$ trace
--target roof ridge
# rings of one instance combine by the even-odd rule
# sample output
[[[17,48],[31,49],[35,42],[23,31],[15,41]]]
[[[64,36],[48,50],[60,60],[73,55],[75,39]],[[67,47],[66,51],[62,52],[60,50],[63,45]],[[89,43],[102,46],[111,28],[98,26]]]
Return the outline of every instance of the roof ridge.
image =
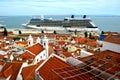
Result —
[[[108,34],[103,40],[105,40],[106,41],[111,35],[112,37],[112,34]]]
[[[35,68],[37,68],[37,64],[33,64],[35,65],[31,65],[23,68],[32,67],[33,67],[31,72],[27,74],[30,75],[31,75]],[[26,79],[27,79],[31,76],[27,76]]]
[[[34,56],[37,56],[35,54],[28,50],[26,50],[27,52]]]
[[[60,57],[53,53],[53,54],[50,55],[43,63],[39,66],[38,67],[35,71],[39,71],[37,70],[39,69],[52,57],[56,57],[63,61],[67,61],[66,60]]]

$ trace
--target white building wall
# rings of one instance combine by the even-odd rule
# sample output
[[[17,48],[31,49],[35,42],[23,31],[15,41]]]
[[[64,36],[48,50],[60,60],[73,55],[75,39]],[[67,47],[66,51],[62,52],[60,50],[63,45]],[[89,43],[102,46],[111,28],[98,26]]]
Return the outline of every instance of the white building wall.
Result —
[[[11,76],[11,75],[5,79],[0,79],[1,80],[10,80]]]
[[[86,57],[94,54],[89,52],[88,52],[84,50],[81,50],[80,55],[80,57]]]
[[[23,67],[24,67],[28,66],[27,62],[24,62],[21,67],[16,79],[17,80],[23,80],[23,78],[21,74]]]
[[[103,47],[100,48],[101,51],[107,50],[116,51],[114,52],[119,52],[120,54],[120,45],[118,44],[116,44],[108,42],[102,41],[98,41],[98,42],[103,44]]]
[[[41,60],[45,60],[46,58],[46,51],[44,49],[42,52],[38,54],[35,58],[35,63],[39,62]]]

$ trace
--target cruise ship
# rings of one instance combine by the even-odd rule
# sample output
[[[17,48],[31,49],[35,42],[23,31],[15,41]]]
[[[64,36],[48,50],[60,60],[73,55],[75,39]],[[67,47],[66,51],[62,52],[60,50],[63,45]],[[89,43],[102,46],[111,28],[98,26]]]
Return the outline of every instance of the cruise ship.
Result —
[[[47,18],[47,19],[43,17],[39,18],[34,18],[30,19],[30,21],[28,23],[22,24],[25,28],[33,29],[48,30],[59,30],[63,31],[61,30],[72,31],[76,31],[74,30],[81,31],[99,31],[98,27],[96,26],[90,18],[86,18],[86,15],[85,15],[81,18],[74,18],[74,15],[73,15],[69,18],[65,18],[62,20],[56,20],[51,18]]]

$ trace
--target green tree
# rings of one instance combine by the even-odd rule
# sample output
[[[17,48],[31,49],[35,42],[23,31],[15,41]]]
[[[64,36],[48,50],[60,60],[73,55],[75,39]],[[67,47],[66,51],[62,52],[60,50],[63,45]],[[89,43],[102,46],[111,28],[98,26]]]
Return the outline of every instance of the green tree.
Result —
[[[54,30],[54,32],[52,33],[56,34],[58,33]]]
[[[19,30],[19,34],[22,34],[21,30]]]
[[[75,28],[74,34],[76,35],[77,34],[77,30]]]
[[[42,30],[41,33],[44,33],[44,30]]]
[[[8,32],[6,28],[4,28],[3,35],[4,36],[8,36]]]
[[[92,39],[93,37],[91,33],[89,33],[89,38]]]
[[[102,31],[101,34],[104,34],[104,31]]]
[[[88,36],[88,32],[86,30],[84,33],[85,38],[86,37]]]
[[[20,39],[21,38],[17,36],[12,39],[15,41]]]

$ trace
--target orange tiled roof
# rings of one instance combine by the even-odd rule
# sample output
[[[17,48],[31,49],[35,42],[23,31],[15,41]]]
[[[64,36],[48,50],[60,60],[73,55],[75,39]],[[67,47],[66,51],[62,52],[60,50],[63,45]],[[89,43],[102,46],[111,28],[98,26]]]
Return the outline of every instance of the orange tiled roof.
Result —
[[[49,46],[54,46],[54,42],[49,42]]]
[[[16,57],[16,59],[13,59],[16,61],[17,58],[19,58],[23,59],[21,61],[25,62],[27,60],[33,60],[35,57],[35,55],[33,55],[27,51],[25,52],[24,53],[19,55],[19,56]]]
[[[58,80],[99,80],[97,78],[91,79],[89,79],[93,77],[94,76],[90,74],[83,71],[84,70],[79,69],[74,66],[66,66],[68,67],[57,68],[52,71],[57,75],[61,77],[61,79],[59,78]],[[54,80],[57,78],[53,78]]]
[[[16,80],[18,73],[21,67],[22,63],[18,62],[10,62],[12,63],[9,62],[5,64],[0,72],[0,78],[6,78],[11,75],[10,80]]]
[[[29,59],[30,58],[34,58],[35,56],[30,53],[27,51],[25,52],[18,57],[23,58]]]
[[[32,46],[27,48],[27,50],[28,50],[34,54],[36,55],[43,51],[44,49],[42,45],[38,43]]]
[[[70,65],[62,60],[55,56],[51,56],[48,60],[38,71],[40,75],[41,75],[43,79],[47,80],[51,80],[55,78],[58,79],[60,79],[60,77],[56,75],[52,72],[53,69],[58,68],[65,67],[66,66],[70,66]]]
[[[0,59],[3,59],[4,57],[5,56],[0,54]]]
[[[113,34],[118,34],[118,32],[104,32],[104,34],[112,35]]]
[[[61,46],[55,46],[55,50],[60,51],[58,50],[62,50],[63,49],[59,47]]]
[[[96,47],[96,43],[94,42],[88,42],[87,45],[92,47]]]
[[[12,65],[8,67],[3,73],[6,79],[11,73],[12,75]]]
[[[85,60],[91,57],[96,57],[107,62],[107,61],[114,64],[119,65],[120,65],[120,62],[118,61],[120,58],[120,53],[109,50],[105,50],[105,51],[100,52],[96,54],[86,57],[82,58],[84,60]],[[111,56],[111,59],[108,59],[105,57],[110,56]],[[80,59],[80,60],[81,60],[82,59]]]
[[[96,68],[106,72],[107,73],[111,74],[112,77],[113,75],[118,78],[120,78],[120,75],[115,74],[120,71],[120,53],[115,52],[108,50],[106,50],[101,52],[100,53],[89,56],[81,59],[79,59],[87,64],[87,65],[96,67]],[[105,78],[103,79],[107,80],[107,76],[106,78],[105,75],[100,77]]]
[[[65,44],[65,41],[61,41],[63,40],[57,42],[59,43],[57,44],[61,45]]]
[[[101,52],[97,55],[95,56],[98,56],[100,58],[106,60],[104,61],[108,61],[117,65],[120,65],[120,61],[119,62],[116,60],[120,60],[120,54],[120,53],[114,52],[115,51],[106,50]],[[108,59],[106,58],[108,55],[111,56],[111,59]]]
[[[108,35],[108,36],[104,38],[104,42],[105,41],[113,43],[120,44],[120,35]]]
[[[67,57],[68,57],[72,56],[71,53],[72,52],[63,52],[63,55]]]
[[[33,77],[35,77],[34,74],[34,70],[35,70],[37,66],[35,65],[31,65],[33,66],[24,67],[22,70],[22,72],[23,80],[27,80],[31,77],[35,78]]]
[[[41,65],[41,63],[45,60],[42,60],[35,65],[30,66],[26,67],[23,68],[22,71],[23,80],[28,80],[30,77],[33,78],[35,77],[34,73],[35,74],[34,72],[36,68],[40,65]]]
[[[75,40],[78,44],[85,44],[87,42],[87,38],[76,37]]]
[[[84,72],[86,71],[81,70],[76,67],[69,64],[63,61],[57,57],[55,56],[51,56],[46,63],[44,63],[42,67],[38,70],[38,72],[43,79],[48,80],[56,80],[54,79],[59,80],[86,80],[92,78],[94,78],[96,80],[98,79],[96,78],[92,75],[88,73]]]
[[[4,62],[0,61],[0,65],[4,65]]]
[[[10,56],[13,54],[11,53],[9,53],[8,55],[7,53],[7,55],[10,60]]]
[[[27,44],[29,43],[26,41],[17,41],[16,44],[28,45]]]

